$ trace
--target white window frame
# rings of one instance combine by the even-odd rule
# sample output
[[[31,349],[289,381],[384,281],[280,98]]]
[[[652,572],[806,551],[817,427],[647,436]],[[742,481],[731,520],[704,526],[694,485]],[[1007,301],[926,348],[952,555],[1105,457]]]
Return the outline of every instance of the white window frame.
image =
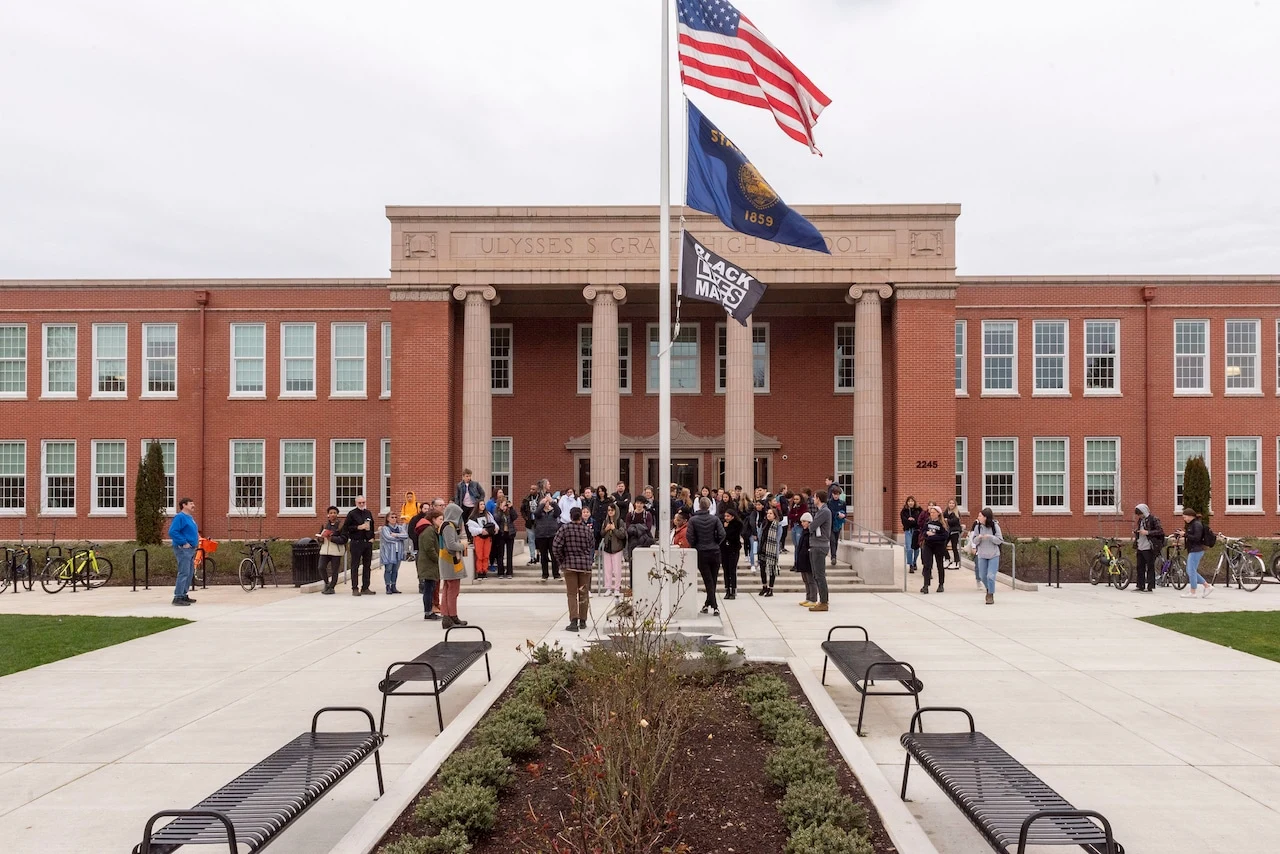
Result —
[[[1018,514],[1018,504],[1020,492],[1019,475],[1020,470],[1019,459],[1019,437],[997,436],[995,437],[982,437],[982,490],[983,506],[990,507],[997,516],[1001,514],[1009,515]],[[987,456],[987,443],[995,441],[1012,442],[1013,459],[1012,484],[1013,505],[996,505],[991,503],[986,491],[986,477],[988,473]]]
[[[1173,392],[1175,396],[1208,396],[1212,395],[1211,374],[1211,322],[1207,319],[1185,318],[1175,318],[1173,322],[1173,340],[1172,344],[1173,374]],[[1205,337],[1203,359],[1203,372],[1204,384],[1197,388],[1178,388],[1177,363],[1179,356],[1177,349],[1177,328],[1179,323],[1198,323],[1203,325]]]
[[[229,393],[228,399],[262,399],[266,398],[267,376],[267,339],[265,323],[231,323],[229,333],[229,357],[230,361]],[[251,328],[260,330],[262,338],[262,356],[254,356],[236,357],[236,347],[239,330]],[[241,362],[256,362],[261,362],[262,389],[238,390],[239,380],[238,370]]]
[[[512,436],[493,436],[491,442],[491,478],[490,487],[491,497],[496,494],[498,487],[494,484],[493,475],[505,476],[507,480],[506,496],[509,501],[512,499],[511,492],[513,486],[512,473],[514,466],[514,457],[513,453],[514,445]],[[499,442],[505,442],[507,447],[507,456],[508,468],[503,471],[493,464],[494,451]],[[512,507],[516,507],[516,502],[512,501]],[[577,470],[575,462],[575,478]]]
[[[1261,320],[1245,318],[1227,318],[1224,322],[1223,346],[1224,350],[1224,396],[1261,396],[1261,338]],[[1228,349],[1230,345],[1228,329],[1232,323],[1248,324],[1253,326],[1254,348],[1251,354],[1231,354]],[[1250,387],[1236,388],[1230,387],[1229,360],[1234,356],[1238,357],[1245,356],[1253,360],[1253,383]]]
[[[90,516],[106,516],[119,517],[128,515],[128,501],[129,495],[128,482],[129,474],[128,469],[127,450],[128,442],[122,439],[118,440],[96,440],[91,440],[91,475]],[[105,444],[119,445],[122,451],[123,461],[120,475],[123,486],[122,506],[118,508],[104,508],[99,505],[99,478],[103,476],[99,471],[97,453],[99,446]]]
[[[292,438],[294,439],[281,439],[279,443],[279,494],[278,515],[282,517],[313,517],[317,515],[316,501],[317,491],[316,454],[316,441],[312,439]],[[286,445],[298,445],[298,444],[310,446],[310,458],[311,498],[310,505],[306,507],[289,507],[287,500],[287,477],[292,476],[302,477],[306,475],[290,474],[286,469]]]
[[[1122,474],[1123,470],[1122,455],[1122,442],[1119,436],[1086,436],[1083,441],[1082,460],[1084,476],[1083,486],[1084,490],[1084,514],[1089,515],[1116,515],[1120,513],[1123,501],[1122,494]],[[1088,478],[1091,473],[1088,468],[1089,464],[1088,447],[1090,442],[1115,442],[1114,494],[1116,502],[1112,505],[1089,505],[1089,487]]]
[[[140,379],[140,398],[165,399],[175,399],[178,395],[178,377],[179,329],[177,323],[143,323],[142,327],[141,346],[142,373]],[[174,333],[174,356],[151,357],[148,353],[149,331],[160,328],[172,328]],[[173,361],[174,387],[172,391],[151,391],[149,387],[150,371],[150,363],[160,361]]]
[[[840,485],[844,495],[846,506],[851,506],[853,501],[853,489],[856,484],[856,438],[851,435],[838,435],[833,437],[833,465],[832,469],[836,484]],[[840,468],[839,463],[840,454],[839,449],[841,441],[849,442],[850,448],[849,458],[851,467],[847,469]],[[849,488],[845,489],[845,483],[842,479],[842,475],[849,477]]]
[[[632,351],[631,330],[629,322],[618,324],[619,394],[630,394],[632,385]],[[576,378],[578,395],[590,395],[591,387],[583,382],[584,370],[589,364],[593,372],[592,379],[594,379],[594,360],[593,353],[583,353],[584,333],[589,334],[593,337],[593,323],[578,323],[577,328],[577,371]],[[625,349],[623,345],[624,338],[626,343]]]
[[[392,499],[391,488],[391,461],[390,454],[391,440],[387,438],[382,438],[379,445],[380,497],[381,512],[384,516],[390,512]]]
[[[345,506],[339,502],[337,494],[336,448],[337,444],[358,443],[361,447],[361,488],[356,494],[363,494],[366,498],[366,506],[368,506],[368,488],[369,484],[368,471],[368,445],[365,439],[353,438],[335,438],[330,440],[330,504],[339,507],[340,514],[345,514],[355,507],[354,503]]]
[[[752,361],[751,370],[753,394],[768,394],[770,390],[770,374],[771,348],[768,322],[752,322],[751,327],[751,355]],[[727,382],[727,322],[715,323],[716,353],[715,393],[723,394],[727,391],[722,378]],[[754,383],[754,366],[755,362],[754,349],[754,337],[757,328],[763,328],[765,337],[764,376],[764,386],[756,387]],[[725,347],[721,349],[722,342]]]
[[[1032,511],[1033,515],[1071,515],[1070,486],[1070,438],[1066,436],[1039,436],[1033,438],[1032,460],[1033,466],[1033,482]],[[1063,442],[1063,505],[1059,507],[1047,506],[1043,507],[1039,506],[1039,477],[1041,473],[1039,469],[1038,446],[1039,442]],[[1057,474],[1057,472],[1046,472],[1046,474]]]
[[[41,454],[40,467],[41,471],[40,498],[40,514],[47,516],[75,516],[79,499],[78,480],[78,445],[75,439],[42,439],[41,444]],[[50,508],[48,498],[47,445],[52,444],[70,444],[72,448],[72,506],[68,508]]]
[[[1065,319],[1038,319],[1033,322],[1033,396],[1042,397],[1070,397],[1070,343],[1071,326],[1069,321]],[[1061,359],[1063,384],[1061,389],[1038,387],[1039,377],[1035,362],[1041,357],[1037,350],[1037,334],[1038,328],[1050,324],[1058,324],[1062,326],[1063,340],[1063,350],[1061,355],[1047,355],[1043,357]]]
[[[266,444],[264,439],[242,438],[228,440],[229,454],[228,458],[229,486],[228,503],[228,516],[245,517],[266,516]],[[258,475],[262,480],[262,503],[260,507],[239,507],[236,503],[236,491],[235,446],[242,443],[251,443],[258,444],[262,449],[262,472]],[[253,474],[245,474],[246,478]]]
[[[125,399],[128,395],[128,371],[129,327],[127,323],[93,323],[92,328],[92,360],[93,382],[90,394],[90,399]],[[124,390],[102,391],[99,386],[101,380],[100,363],[103,358],[100,352],[99,339],[99,332],[104,328],[120,328],[124,329],[123,352],[119,359],[123,364],[123,372]]]
[[[1015,319],[982,320],[982,397],[1019,397],[1019,380],[1018,373],[1019,351],[1019,321]],[[986,341],[985,332],[989,324],[1007,324],[1012,325],[1013,331],[1012,354],[1008,357],[1011,361],[1011,387],[1007,389],[997,389],[989,388],[987,384],[988,379]],[[991,358],[1007,358],[1003,355]]]
[[[701,324],[695,321],[680,325],[682,332],[688,329],[693,329],[696,354],[693,360],[696,366],[694,388],[677,388],[673,385],[671,389],[671,395],[701,395],[701,370],[703,349],[701,345]],[[655,395],[659,393],[660,380],[658,366],[660,360],[656,355],[650,363],[649,348],[651,339],[655,335],[659,325],[655,323],[647,323],[645,333],[646,393]],[[676,361],[673,353],[672,362]]]
[[[1095,318],[1089,318],[1084,320],[1082,327],[1082,387],[1084,396],[1122,396],[1121,369],[1121,361],[1122,345],[1120,323],[1118,319]],[[1113,376],[1114,384],[1113,388],[1107,389],[1092,389],[1088,387],[1089,377],[1089,361],[1091,357],[1088,348],[1088,330],[1090,324],[1107,324],[1112,326],[1115,345]]]
[[[316,399],[318,382],[316,369],[317,355],[317,327],[315,323],[301,322],[285,322],[280,324],[280,374],[278,399]],[[311,346],[309,356],[288,356],[286,347],[287,335],[286,330],[290,328],[309,329]],[[305,361],[309,359],[311,366],[310,372],[311,390],[288,390],[288,363]]]
[[[1224,512],[1228,514],[1257,514],[1263,512],[1262,485],[1262,441],[1260,436],[1226,436],[1224,442],[1225,464],[1224,468],[1223,491]],[[1230,501],[1229,485],[1232,474],[1241,474],[1245,472],[1232,472],[1231,467],[1230,445],[1232,441],[1249,441],[1254,443],[1256,454],[1256,464],[1253,472],[1254,486],[1254,504],[1247,506],[1231,506]]]
[[[72,323],[48,323],[42,325],[42,398],[57,399],[76,399],[78,392],[78,324]],[[73,332],[73,339],[74,345],[73,354],[69,359],[72,363],[72,388],[68,391],[51,391],[49,387],[50,377],[48,347],[48,333],[51,328],[72,328]],[[63,357],[60,361],[68,360]]]
[[[330,369],[331,380],[330,397],[344,399],[367,399],[368,373],[367,357],[368,343],[367,322],[333,322],[330,326]],[[360,352],[358,356],[339,356],[337,346],[338,328],[359,328]],[[338,365],[340,361],[359,361],[361,368],[359,373],[361,386],[357,389],[338,390],[339,371]]]
[[[392,364],[392,324],[388,321],[381,323],[381,376],[380,399],[387,399],[391,398]]]
[[[27,323],[5,323],[0,325],[0,329],[21,329],[22,353],[21,357],[5,357],[4,362],[20,362],[21,368],[22,386],[20,390],[14,391],[0,390],[0,399],[27,399],[28,391],[29,336]],[[1280,338],[1280,323],[1277,329]]]
[[[968,437],[956,437],[956,454],[958,458],[955,475],[960,479],[960,487],[957,499],[958,510],[961,515],[968,515],[969,481],[967,474],[969,460],[968,449]]]
[[[140,461],[145,459],[149,446],[153,441],[161,444],[163,453],[163,445],[169,443],[173,445],[173,473],[165,472],[165,478],[173,477],[173,502],[163,510],[167,516],[172,516],[177,512],[176,504],[179,499],[177,475],[178,465],[178,444],[176,439],[154,438],[145,438],[140,441]],[[170,491],[166,482],[166,492]]]
[[[1179,461],[1178,442],[1183,441],[1201,441],[1204,445],[1203,458],[1207,469],[1212,476],[1212,468],[1210,459],[1211,439],[1207,436],[1174,436],[1174,485],[1175,513],[1180,514],[1184,507],[1178,500],[1178,478],[1184,476],[1185,464],[1179,469]]]
[[[840,323],[833,324],[833,388],[835,394],[853,394],[856,386],[856,323]],[[841,356],[840,340],[842,330],[848,330],[854,345],[848,357]],[[849,365],[850,385],[841,387],[840,380],[842,363],[847,359]]]
[[[19,473],[12,475],[0,473],[0,477],[21,477],[22,485],[22,501],[21,506],[8,508],[0,507],[0,516],[7,517],[20,517],[26,515],[29,502],[29,480],[27,472],[27,441],[23,439],[0,439],[0,444],[21,446],[21,469]]]
[[[490,390],[492,395],[510,396],[514,394],[514,328],[512,323],[491,323],[489,334],[489,362]],[[505,330],[507,334],[507,350],[505,355],[494,355],[494,332],[498,330]],[[494,382],[494,367],[498,364],[505,362],[507,385],[503,387],[495,387]]]
[[[968,397],[967,381],[968,377],[967,368],[967,320],[960,319],[955,321],[955,331],[956,348],[955,357],[959,383],[955,390],[956,397]]]

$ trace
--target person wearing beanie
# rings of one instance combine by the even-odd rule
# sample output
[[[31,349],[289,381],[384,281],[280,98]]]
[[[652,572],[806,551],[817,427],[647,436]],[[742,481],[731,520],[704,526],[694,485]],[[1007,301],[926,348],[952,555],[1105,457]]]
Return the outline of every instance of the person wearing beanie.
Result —
[[[1163,550],[1165,535],[1160,520],[1152,514],[1147,504],[1139,504],[1133,509],[1137,521],[1133,534],[1136,554],[1137,592],[1154,592],[1156,556]]]

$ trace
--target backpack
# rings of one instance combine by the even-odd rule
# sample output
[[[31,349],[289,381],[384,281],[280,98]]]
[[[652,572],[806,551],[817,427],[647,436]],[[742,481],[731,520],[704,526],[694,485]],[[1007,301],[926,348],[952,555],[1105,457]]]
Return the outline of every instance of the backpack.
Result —
[[[1159,552],[1163,549],[1166,539],[1166,535],[1161,522],[1154,514],[1149,514],[1147,522],[1147,534],[1148,538],[1151,543],[1153,551]]]
[[[1212,548],[1216,546],[1218,539],[1217,535],[1206,522],[1203,526],[1204,530],[1202,544],[1207,548]]]

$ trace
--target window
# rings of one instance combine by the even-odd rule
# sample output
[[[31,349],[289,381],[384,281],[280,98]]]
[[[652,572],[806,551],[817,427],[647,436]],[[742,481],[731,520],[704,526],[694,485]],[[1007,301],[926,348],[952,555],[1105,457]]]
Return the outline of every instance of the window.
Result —
[[[42,512],[51,515],[74,515],[76,502],[76,441],[51,441],[47,440],[42,442]]]
[[[177,365],[177,324],[143,324],[143,334],[144,386],[142,396],[176,397]]]
[[[1036,321],[1033,326],[1034,350],[1034,386],[1033,393],[1044,394],[1068,394],[1067,361],[1067,323],[1063,321]]]
[[[967,472],[967,438],[956,438],[955,443],[955,499],[958,509],[963,511],[968,505]]]
[[[127,357],[127,324],[93,324],[93,355],[95,384],[91,396],[100,397],[126,397]]]
[[[1117,513],[1119,506],[1119,439],[1109,438],[1085,439],[1085,513]]]
[[[332,362],[331,397],[364,397],[366,393],[366,323],[335,323],[331,325]]]
[[[381,509],[384,514],[391,510],[391,459],[390,455],[391,443],[390,439],[382,439],[380,445],[380,452],[381,463],[380,472],[382,480],[382,494]]]
[[[1225,389],[1227,394],[1259,393],[1261,390],[1258,366],[1260,359],[1260,320],[1227,320],[1225,326]]]
[[[265,513],[264,501],[265,479],[265,443],[261,440],[232,440],[230,444],[231,470],[231,485],[230,508],[231,512],[243,515],[261,515]]]
[[[43,326],[44,342],[44,378],[43,395],[50,397],[75,397],[77,390],[77,325],[47,325]]]
[[[316,325],[311,323],[283,323],[281,327],[281,378],[280,397],[291,397],[314,398],[316,394],[316,372],[315,368],[316,338]]]
[[[1176,511],[1180,513],[1183,508],[1183,493],[1186,464],[1191,458],[1200,457],[1204,459],[1208,469],[1209,461],[1209,437],[1175,437],[1175,497]]]
[[[983,321],[983,394],[1017,394],[1016,363],[1017,335],[1017,321]]]
[[[672,344],[670,352],[671,374],[671,388],[673,393],[695,394],[700,392],[700,366],[699,362],[700,328],[697,322],[680,326],[679,332]],[[659,330],[657,324],[648,324],[648,348],[647,392],[656,394],[660,388],[659,353]]]
[[[836,436],[835,441],[835,457],[834,474],[836,481],[841,487],[846,499],[846,504],[852,504],[853,500],[854,455],[855,451],[854,436]]]
[[[1036,438],[1034,442],[1035,481],[1034,510],[1046,512],[1068,512],[1068,440],[1064,438]]]
[[[232,369],[231,397],[265,397],[265,324],[231,324],[232,350]]]
[[[27,328],[25,324],[0,325],[0,398],[25,398],[27,391]],[[1280,325],[1278,325],[1278,337],[1280,337]]]
[[[122,515],[126,514],[125,499],[125,441],[98,441],[93,441],[93,481],[94,485],[92,511],[96,513],[115,515]]]
[[[281,465],[281,492],[280,515],[315,515],[315,442],[311,440],[282,440],[280,453]]]
[[[491,492],[495,494],[500,488],[508,498],[512,498],[511,487],[512,441],[511,437],[494,437],[492,441]]]
[[[177,497],[176,490],[176,440],[170,439],[142,439],[141,444],[141,455],[144,460],[151,443],[156,442],[160,444],[162,454],[166,493],[166,511],[171,514],[175,513]]]
[[[1089,320],[1084,323],[1085,341],[1085,395],[1119,393],[1118,372],[1119,321],[1101,320]]]
[[[769,389],[769,332],[767,323],[754,323],[751,330],[752,342],[752,374],[753,390],[758,393],[767,393]],[[716,326],[717,342],[717,376],[716,393],[722,393],[726,391],[728,361],[727,350],[727,325],[719,322]]]
[[[344,513],[354,507],[357,496],[365,495],[365,440],[333,440],[331,447],[331,468],[333,503]]]
[[[835,390],[838,393],[854,391],[856,378],[855,371],[855,324],[849,323],[836,323],[835,328]]]
[[[593,344],[593,333],[591,324],[578,324],[578,393],[583,394],[590,393],[592,386]],[[623,324],[618,327],[619,389],[619,393],[631,393],[631,364],[630,325]]]
[[[959,320],[955,322],[955,390],[958,395],[967,395],[966,347],[967,341],[967,321]]]
[[[490,328],[491,384],[491,393],[502,394],[513,394],[513,328],[511,324],[492,324]]]
[[[1175,393],[1208,393],[1208,321],[1178,320],[1174,326],[1175,374]]]
[[[1254,437],[1226,437],[1227,465],[1227,512],[1256,511],[1261,509],[1260,492],[1260,449],[1261,439]]]
[[[983,504],[996,512],[1016,512],[1017,478],[1017,439],[1013,438],[983,439]]]
[[[381,364],[382,368],[381,385],[381,397],[389,398],[391,393],[392,348],[391,343],[391,322],[384,322],[381,326]]]
[[[21,440],[0,442],[0,515],[25,515],[26,507],[26,442]]]

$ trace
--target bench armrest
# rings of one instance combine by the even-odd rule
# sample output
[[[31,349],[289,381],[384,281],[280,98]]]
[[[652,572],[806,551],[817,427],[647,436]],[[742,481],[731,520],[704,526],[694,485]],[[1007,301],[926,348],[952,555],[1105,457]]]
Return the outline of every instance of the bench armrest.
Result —
[[[209,818],[218,820],[225,826],[230,854],[237,854],[238,848],[234,826],[228,817],[223,813],[211,810],[167,810],[153,814],[145,825],[143,841],[135,850],[136,854],[150,854],[151,839],[154,826],[157,820],[168,817],[177,818],[185,817],[200,818]]]
[[[362,707],[342,706],[336,707],[323,707],[314,714],[311,729],[312,734],[317,733],[317,722],[321,715],[327,712],[358,712],[364,714],[368,719],[370,732],[376,734],[377,732],[373,715],[369,710]]]
[[[1106,818],[1101,814],[1092,810],[1059,809],[1038,811],[1027,817],[1022,823],[1019,834],[1019,840],[1017,850],[1018,854],[1024,854],[1027,844],[1029,831],[1033,823],[1041,819],[1054,818],[1084,818],[1098,821],[1101,825],[1106,838],[1106,851],[1110,854],[1118,854],[1122,849],[1115,843],[1111,826]]]
[[[968,719],[971,734],[976,732],[975,722],[971,713],[965,709],[960,707],[925,707],[918,710],[912,715],[909,732],[913,733],[918,731],[923,732],[922,723],[917,731],[917,726],[923,714],[927,712],[955,712],[964,714]]]
[[[449,638],[449,634],[453,631],[475,630],[480,632],[482,642],[487,643],[487,638],[484,631],[480,626],[472,625],[465,626],[452,626],[445,630],[445,641],[447,642]]]
[[[869,642],[869,635],[867,631],[864,627],[856,625],[838,625],[831,628],[828,633],[826,640],[831,642],[832,636],[837,629],[856,629],[862,631],[864,635],[864,641]]]
[[[427,668],[430,672],[433,680],[433,685],[438,685],[438,675],[436,670],[432,664],[424,660],[416,660],[412,661],[397,661],[388,665],[381,684],[385,684],[391,682],[391,675],[394,670],[399,667],[410,667],[415,666]]]
[[[864,683],[872,680],[872,671],[877,668],[882,668],[901,667],[910,672],[912,685],[922,687],[922,683],[918,679],[913,666],[907,662],[903,661],[881,661],[871,663],[866,669],[863,679]]]

